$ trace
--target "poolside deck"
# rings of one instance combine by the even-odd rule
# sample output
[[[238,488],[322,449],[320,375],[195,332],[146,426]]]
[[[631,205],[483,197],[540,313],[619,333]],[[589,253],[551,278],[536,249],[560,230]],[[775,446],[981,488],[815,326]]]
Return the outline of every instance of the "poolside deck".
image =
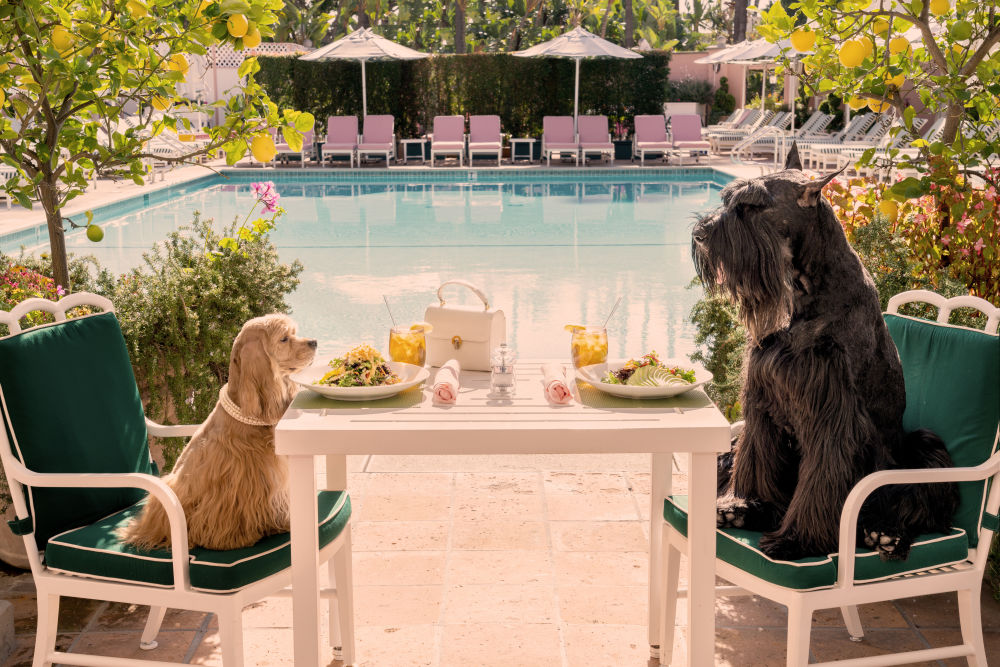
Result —
[[[648,658],[645,626],[649,496],[648,455],[582,455],[578,456],[352,457],[349,483],[355,508],[353,531],[359,666],[589,666],[655,665]],[[62,608],[60,646],[75,652],[90,652],[220,666],[219,637],[213,616],[174,610],[166,618],[156,652],[137,649],[146,609],[93,601],[69,600]],[[867,638],[861,643],[850,642],[836,610],[814,615],[812,660],[828,660],[945,645],[959,640],[955,595],[939,595],[861,607]],[[739,667],[784,665],[785,608],[755,597],[717,601],[716,665]],[[293,666],[290,599],[274,599],[244,611],[246,665]],[[35,600],[30,575],[7,570],[0,577],[0,597],[14,603],[17,650],[4,666],[30,665],[34,642]],[[981,599],[988,659],[1000,665],[1000,605],[985,588]],[[686,619],[681,605],[674,664],[684,664],[683,629]],[[687,478],[678,472],[674,488],[683,493]],[[947,661],[936,665],[963,665],[965,661]]]

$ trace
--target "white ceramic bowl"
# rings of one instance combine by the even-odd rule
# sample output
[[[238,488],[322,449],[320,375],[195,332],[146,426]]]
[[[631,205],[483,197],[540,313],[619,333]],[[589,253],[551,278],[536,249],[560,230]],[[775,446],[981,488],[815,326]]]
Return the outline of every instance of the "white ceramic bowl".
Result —
[[[599,390],[609,394],[621,397],[641,399],[652,398],[662,398],[678,395],[703,385],[712,380],[713,375],[701,366],[684,359],[662,359],[659,364],[669,367],[680,367],[694,370],[696,379],[694,383],[688,384],[674,384],[656,387],[623,385],[606,383],[602,381],[608,371],[615,371],[621,368],[629,360],[621,360],[581,367],[577,371],[577,377],[590,384]]]
[[[404,363],[389,361],[386,365],[399,376],[401,381],[395,384],[364,387],[344,387],[314,384],[318,380],[322,378],[330,369],[328,362],[317,363],[291,376],[292,380],[306,388],[327,397],[339,400],[356,401],[373,400],[392,396],[424,382],[429,376],[429,370],[423,367]]]

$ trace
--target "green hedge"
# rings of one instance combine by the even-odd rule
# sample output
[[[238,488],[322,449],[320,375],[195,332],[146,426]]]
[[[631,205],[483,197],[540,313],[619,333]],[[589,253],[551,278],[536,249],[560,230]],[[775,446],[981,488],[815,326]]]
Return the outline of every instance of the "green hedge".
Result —
[[[454,114],[499,114],[504,131],[514,136],[539,136],[544,115],[571,115],[573,110],[574,62],[559,58],[521,58],[503,54],[440,55],[417,61],[382,61],[366,63],[369,114],[389,113],[395,117],[397,137],[414,137],[429,131],[434,116]],[[360,65],[353,61],[310,62],[290,57],[259,57],[261,70],[256,77],[279,107],[289,107],[315,114],[320,131],[325,129],[325,118],[336,115],[362,115]],[[668,91],[669,53],[652,51],[639,60],[593,59],[581,62],[580,113],[602,114],[630,125],[635,114],[660,113]]]

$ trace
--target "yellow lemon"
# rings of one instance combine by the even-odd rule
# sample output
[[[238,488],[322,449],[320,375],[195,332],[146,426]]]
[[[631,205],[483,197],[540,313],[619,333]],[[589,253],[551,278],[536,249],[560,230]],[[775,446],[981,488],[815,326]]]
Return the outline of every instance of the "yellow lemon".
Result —
[[[873,30],[875,34],[879,34],[886,33],[890,26],[890,22],[882,18],[878,18],[873,21],[872,26]]]
[[[867,106],[868,104],[868,99],[858,97],[854,96],[856,97],[852,97],[848,100],[848,104],[852,110],[858,110]]]
[[[859,41],[863,44],[865,56],[866,58],[872,55],[874,51],[874,43],[870,38],[866,36],[859,37]]]
[[[254,48],[260,45],[261,41],[261,36],[260,32],[256,26],[254,26],[247,31],[243,38],[243,44],[244,48]]]
[[[910,43],[904,36],[898,36],[889,41],[889,45],[890,53],[894,55],[910,51]]]
[[[249,23],[246,17],[241,14],[232,14],[227,21],[227,27],[230,35],[235,38],[241,38],[246,35],[249,27]]]
[[[0,106],[1,108],[4,104],[6,100],[5,94],[3,90],[1,88],[0,90]]]
[[[897,221],[898,215],[898,203],[892,200],[882,200],[878,206],[880,212],[893,223]]]
[[[951,7],[949,0],[930,0],[929,9],[931,13],[937,16],[941,16],[950,13]]]
[[[86,228],[86,234],[88,239],[93,242],[100,242],[104,237],[104,233],[102,228],[97,225],[89,224]]]
[[[426,334],[433,331],[433,326],[426,322],[416,322],[410,326],[410,329],[414,331],[421,331]]]
[[[807,52],[812,50],[816,41],[816,35],[814,31],[801,29],[793,32],[790,39],[794,49],[799,52]]]
[[[845,67],[853,68],[861,65],[865,57],[865,46],[861,41],[852,39],[845,42],[841,47],[839,53],[839,62]]]
[[[176,53],[169,58],[167,65],[167,70],[178,71],[186,75],[189,69],[189,63],[184,54]]]
[[[151,101],[152,106],[157,110],[161,111],[165,111],[171,104],[171,100],[162,96],[154,95]]]
[[[140,19],[146,17],[148,14],[148,10],[145,5],[137,0],[129,0],[126,4],[127,9],[133,18]]]
[[[574,333],[578,331],[582,331],[586,329],[586,327],[582,325],[566,324],[564,328],[567,332]]]
[[[273,139],[267,134],[259,134],[252,139],[250,148],[253,158],[257,161],[263,163],[271,162],[276,154],[276,148]]]
[[[952,47],[953,52],[956,57],[961,57],[966,52],[966,48],[958,44],[953,44]]]
[[[889,109],[891,105],[886,101],[872,99],[867,102],[868,108],[872,111],[878,113],[884,112]]]
[[[73,37],[66,28],[60,25],[56,25],[52,30],[51,37],[51,41],[54,48],[61,53],[62,53],[71,49],[73,45]]]
[[[888,85],[894,86],[897,88],[901,88],[905,80],[905,75],[901,73],[894,76],[887,74],[884,82]]]

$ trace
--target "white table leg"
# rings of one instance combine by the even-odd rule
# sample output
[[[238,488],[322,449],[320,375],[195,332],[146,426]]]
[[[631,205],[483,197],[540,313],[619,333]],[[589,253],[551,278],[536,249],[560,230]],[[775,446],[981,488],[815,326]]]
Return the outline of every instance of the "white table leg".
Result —
[[[310,455],[288,457],[290,493],[291,531],[291,554],[293,610],[294,664],[304,667],[320,666],[320,593],[317,525],[318,521],[317,496],[314,457]]]
[[[716,518],[717,458],[715,453],[690,454],[689,475],[688,547],[689,582],[687,602],[689,623],[688,646],[688,666],[695,667],[714,664],[715,562],[716,548],[715,539]]]
[[[659,645],[659,634],[660,604],[659,593],[662,583],[662,572],[661,539],[663,527],[663,500],[672,492],[672,453],[653,453],[651,461],[651,479],[649,565],[649,573],[648,642],[651,648],[651,657],[658,657],[658,650],[652,647]]]

